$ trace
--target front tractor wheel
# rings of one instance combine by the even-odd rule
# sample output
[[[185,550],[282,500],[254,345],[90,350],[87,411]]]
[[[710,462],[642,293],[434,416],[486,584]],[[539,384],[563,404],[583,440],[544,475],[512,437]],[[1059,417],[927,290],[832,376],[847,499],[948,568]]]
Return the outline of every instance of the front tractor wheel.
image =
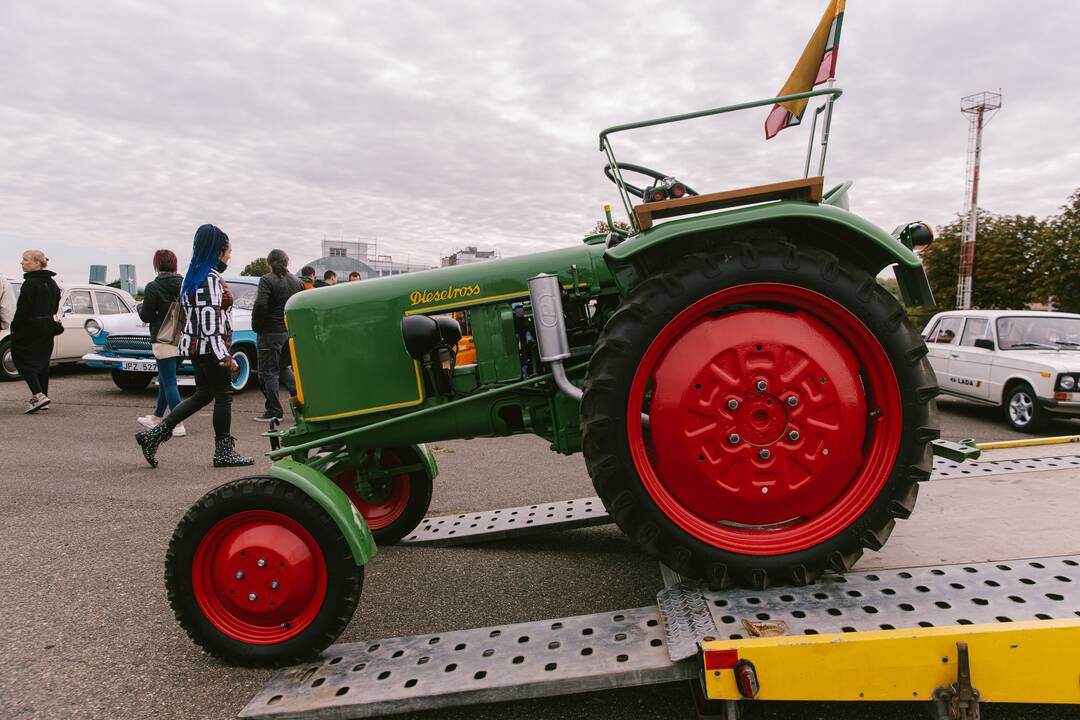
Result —
[[[255,667],[283,666],[309,660],[330,645],[348,625],[357,605],[363,584],[363,567],[357,566],[345,538],[329,515],[302,491],[282,480],[266,477],[249,477],[222,485],[201,498],[186,514],[174,532],[166,557],[166,590],[176,618],[193,641],[214,656],[232,664]]]
[[[425,517],[432,499],[433,481],[410,448],[382,449],[378,455],[378,467],[376,472],[357,468],[348,462],[337,465],[329,471],[330,477],[349,497],[364,519],[378,545],[395,544],[415,529]],[[369,453],[369,468],[375,464],[375,451]]]
[[[866,548],[880,550],[898,518],[906,518],[914,507],[919,481],[929,477],[932,459],[929,442],[938,436],[934,399],[937,388],[923,342],[896,301],[869,274],[825,251],[777,240],[729,244],[708,253],[689,256],[640,284],[608,322],[590,363],[582,405],[585,458],[598,493],[618,525],[652,554],[679,572],[721,586],[736,583],[757,588],[783,583],[806,584],[826,570],[847,571]]]

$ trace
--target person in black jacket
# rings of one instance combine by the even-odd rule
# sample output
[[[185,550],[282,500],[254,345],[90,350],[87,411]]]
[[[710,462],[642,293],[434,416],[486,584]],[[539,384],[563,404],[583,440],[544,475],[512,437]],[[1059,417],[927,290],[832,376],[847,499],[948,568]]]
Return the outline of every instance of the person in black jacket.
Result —
[[[166,409],[172,410],[181,403],[177,383],[177,369],[181,360],[177,346],[158,343],[158,332],[172,303],[178,300],[183,277],[177,273],[177,256],[169,249],[160,249],[154,253],[153,266],[158,276],[147,284],[139,310],[140,319],[148,323],[158,372],[158,390],[156,406],[153,414],[139,417],[137,422],[150,429],[162,421]],[[187,434],[182,422],[174,428],[173,437],[181,437]]]
[[[266,258],[272,271],[261,277],[251,319],[252,329],[258,334],[257,345],[257,358],[260,382],[265,398],[265,412],[254,420],[261,422],[270,422],[283,419],[283,409],[278,396],[279,382],[294,396],[296,389],[292,369],[285,361],[284,355],[288,352],[288,334],[284,321],[284,307],[290,296],[305,289],[302,282],[288,270],[289,257],[281,249],[273,249]]]
[[[58,323],[56,319],[61,293],[54,279],[55,274],[47,269],[48,259],[41,250],[28,250],[22,254],[21,266],[24,272],[24,282],[20,292],[11,326],[11,345],[13,362],[29,387],[32,394],[25,413],[34,413],[50,404],[48,393],[50,363]]]

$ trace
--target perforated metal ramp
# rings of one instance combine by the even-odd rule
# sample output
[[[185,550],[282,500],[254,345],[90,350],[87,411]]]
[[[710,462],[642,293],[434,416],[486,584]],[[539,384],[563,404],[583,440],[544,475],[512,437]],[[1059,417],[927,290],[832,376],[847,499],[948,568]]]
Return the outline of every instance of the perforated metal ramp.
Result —
[[[559,695],[696,678],[699,669],[693,659],[675,662],[669,656],[663,621],[655,606],[637,609],[511,625],[331,646],[318,661],[282,671],[248,703],[239,715],[250,718],[360,718],[468,704]],[[1080,617],[1080,554],[1003,562],[914,568],[823,577],[813,586],[762,591],[701,591],[715,626],[717,639],[752,637],[766,625],[792,635]],[[695,618],[668,618],[693,635],[714,632],[700,617],[700,603],[693,601],[682,605]],[[680,614],[679,603],[669,604],[666,613]]]
[[[672,663],[664,646],[664,631],[656,607],[645,608],[535,622],[333,646],[316,662],[283,671],[256,695],[240,713],[241,718],[362,718],[442,707],[567,694],[676,681],[696,677],[697,669],[692,663]]]
[[[610,523],[611,519],[599,498],[594,496],[579,499],[472,513],[426,517],[416,529],[402,540],[402,544],[419,545],[457,545],[489,541],[550,531],[580,528]],[[931,480],[984,477],[1005,474],[1075,469],[1080,468],[1080,454],[1054,457],[959,463],[935,456]]]

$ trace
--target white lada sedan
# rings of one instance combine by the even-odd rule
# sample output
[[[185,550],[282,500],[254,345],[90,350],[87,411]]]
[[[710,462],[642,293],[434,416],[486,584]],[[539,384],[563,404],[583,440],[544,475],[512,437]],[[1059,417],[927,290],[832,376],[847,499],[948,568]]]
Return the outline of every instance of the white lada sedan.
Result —
[[[970,311],[941,312],[930,319],[923,333],[942,394],[1002,407],[1006,419],[1015,430],[1034,433],[1042,429],[1051,414],[1080,416],[1080,314],[1031,311]]]

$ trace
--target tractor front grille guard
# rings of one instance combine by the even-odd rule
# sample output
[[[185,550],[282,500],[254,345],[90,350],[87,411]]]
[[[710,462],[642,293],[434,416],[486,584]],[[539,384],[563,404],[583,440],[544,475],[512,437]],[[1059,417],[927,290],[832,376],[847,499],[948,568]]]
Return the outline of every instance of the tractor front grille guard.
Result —
[[[600,149],[606,156],[616,182],[621,200],[635,232],[640,232],[641,228],[633,210],[633,205],[626,183],[618,166],[609,136],[617,132],[677,122],[806,98],[821,96],[828,96],[827,100],[813,112],[803,177],[809,177],[814,144],[815,133],[819,115],[825,114],[820,142],[818,175],[823,175],[831,124],[832,108],[834,102],[843,93],[843,89],[830,87],[806,92],[781,96],[689,113],[613,126],[600,132]]]

